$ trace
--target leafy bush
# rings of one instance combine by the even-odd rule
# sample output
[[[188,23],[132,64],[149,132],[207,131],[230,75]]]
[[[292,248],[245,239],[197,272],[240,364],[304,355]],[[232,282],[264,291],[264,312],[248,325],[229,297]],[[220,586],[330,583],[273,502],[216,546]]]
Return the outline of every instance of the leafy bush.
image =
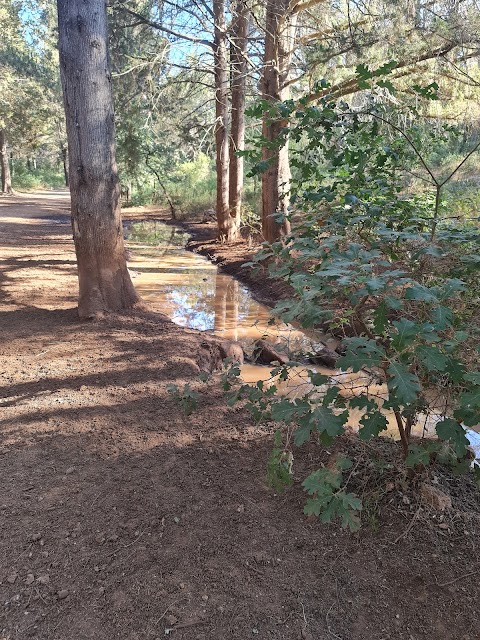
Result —
[[[312,371],[308,390],[294,399],[277,395],[276,385],[234,386],[235,370],[225,374],[224,385],[231,403],[244,398],[257,419],[279,422],[294,430],[294,445],[300,446],[313,438],[327,447],[344,432],[351,410],[360,410],[359,437],[364,440],[377,437],[387,429],[387,412],[394,417],[402,447],[404,461],[412,476],[438,458],[455,466],[457,470],[468,470],[471,463],[465,429],[480,423],[480,372],[472,371],[478,356],[478,328],[474,323],[475,308],[472,304],[478,271],[480,243],[479,226],[457,225],[442,215],[442,189],[449,180],[438,179],[426,161],[412,132],[395,129],[400,134],[392,143],[388,113],[373,100],[368,110],[356,111],[343,102],[335,103],[327,97],[312,106],[305,101],[300,108],[292,102],[275,105],[259,105],[272,118],[278,117],[289,123],[277,145],[281,145],[288,134],[294,142],[291,160],[295,173],[292,187],[291,234],[273,245],[265,245],[256,262],[268,261],[271,276],[284,279],[293,289],[294,298],[279,303],[273,312],[285,322],[298,322],[304,327],[320,327],[342,339],[338,368],[362,375],[355,389]],[[358,529],[361,502],[342,488],[342,473],[352,462],[343,458],[330,467],[314,472],[303,484],[310,497],[305,512],[318,515],[326,522],[340,515],[343,526]],[[413,169],[426,172],[425,182],[432,184],[421,192],[408,193],[404,167],[412,168],[412,150],[419,166]],[[278,437],[268,471],[276,486],[285,475],[288,446],[280,450]],[[433,416],[438,440],[412,441],[412,429],[419,418]],[[296,362],[272,369],[272,378],[289,379]],[[265,170],[266,162],[259,161],[257,171]],[[273,474],[272,463],[277,462],[278,474]]]
[[[63,173],[63,169],[48,164],[40,166],[36,169],[29,170],[24,166],[18,163],[16,166],[12,181],[14,189],[25,190],[51,188],[55,189],[60,188],[65,188],[65,182]]]

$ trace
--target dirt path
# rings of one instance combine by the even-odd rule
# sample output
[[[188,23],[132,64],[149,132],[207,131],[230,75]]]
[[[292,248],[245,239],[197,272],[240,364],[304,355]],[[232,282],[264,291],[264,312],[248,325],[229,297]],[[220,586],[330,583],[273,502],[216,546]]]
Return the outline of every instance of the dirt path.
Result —
[[[480,636],[478,570],[480,566],[479,517],[474,511],[462,512],[460,502],[444,517],[407,502],[396,489],[371,520],[381,527],[377,534],[366,526],[359,535],[349,535],[335,527],[307,521],[301,514],[304,498],[299,481],[319,463],[320,453],[312,447],[300,452],[295,467],[299,482],[282,497],[275,496],[263,483],[272,430],[252,425],[244,412],[227,408],[216,386],[211,384],[201,397],[198,411],[186,418],[166,391],[166,383],[194,383],[198,369],[191,356],[199,342],[196,333],[183,331],[156,315],[117,316],[98,324],[79,324],[75,311],[76,281],[74,254],[66,218],[69,200],[59,193],[0,199],[0,640],[35,638],[43,640],[152,640],[169,637],[181,640],[246,640],[250,638],[332,640],[412,640],[427,639],[478,640]]]

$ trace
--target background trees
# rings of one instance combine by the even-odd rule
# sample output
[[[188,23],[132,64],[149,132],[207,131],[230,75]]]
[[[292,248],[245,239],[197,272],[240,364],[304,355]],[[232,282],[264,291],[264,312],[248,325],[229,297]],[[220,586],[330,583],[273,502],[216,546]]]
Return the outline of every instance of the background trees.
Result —
[[[358,108],[369,98],[364,76],[366,68],[385,74],[383,93],[375,98],[393,106],[396,100],[389,88],[408,93],[412,84],[438,83],[442,100],[429,107],[429,115],[445,122],[467,123],[471,132],[478,130],[478,52],[479,12],[474,0],[458,3],[403,0],[394,3],[371,0],[360,4],[352,1],[294,0],[277,2],[242,0],[114,0],[110,5],[110,40],[120,176],[135,203],[158,201],[186,212],[216,205],[219,238],[232,242],[238,235],[242,210],[258,217],[264,238],[274,241],[289,229],[286,217],[277,220],[272,214],[288,212],[288,187],[290,176],[288,135],[281,150],[268,148],[284,127],[274,107],[289,97],[311,103],[326,95],[346,99]],[[1,77],[0,125],[7,140],[8,152],[17,158],[13,182],[21,185],[43,167],[56,172],[57,180],[63,180],[62,155],[66,140],[58,107],[59,87],[51,46],[55,28],[52,11],[53,0],[14,2],[3,0],[1,22],[10,25],[0,46],[2,60],[7,62]],[[249,175],[251,164],[241,153],[259,131],[266,142],[263,159],[262,198],[256,186],[258,179],[244,178],[244,161]],[[274,110],[261,109],[244,116],[262,97]]]

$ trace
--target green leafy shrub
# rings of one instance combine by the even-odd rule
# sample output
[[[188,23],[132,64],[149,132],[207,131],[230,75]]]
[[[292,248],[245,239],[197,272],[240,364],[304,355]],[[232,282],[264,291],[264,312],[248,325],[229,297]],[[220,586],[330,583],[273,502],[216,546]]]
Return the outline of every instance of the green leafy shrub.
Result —
[[[294,445],[299,446],[313,438],[327,447],[344,432],[351,410],[361,411],[357,432],[362,440],[379,437],[387,428],[387,413],[394,418],[402,446],[404,462],[411,475],[429,466],[434,459],[447,460],[459,470],[468,470],[471,464],[466,429],[480,423],[480,374],[477,369],[478,343],[476,293],[480,247],[479,227],[452,223],[443,206],[443,188],[460,167],[450,171],[449,178],[438,178],[423,155],[416,131],[401,130],[389,121],[389,113],[373,99],[366,109],[355,110],[343,102],[336,103],[327,97],[314,104],[260,104],[257,114],[267,108],[269,117],[289,122],[277,144],[281,145],[288,135],[293,140],[291,162],[294,169],[291,198],[292,233],[273,245],[265,245],[255,261],[268,263],[271,276],[285,280],[295,292],[292,299],[281,301],[273,312],[285,322],[298,322],[304,327],[320,327],[342,340],[338,368],[362,375],[356,389],[347,389],[341,381],[311,371],[309,389],[295,398],[278,396],[276,384],[232,385],[232,375],[226,375],[223,382],[231,403],[244,398],[256,419],[280,422],[294,430]],[[329,522],[335,515],[353,531],[359,527],[360,500],[342,488],[343,473],[352,463],[342,457],[333,469],[321,468],[306,479],[303,486],[310,496],[305,511]],[[286,452],[279,448],[278,435],[271,461],[279,473],[270,475],[272,485],[288,484],[284,466]],[[438,440],[412,441],[412,429],[419,419],[434,421]],[[411,192],[407,189],[412,170],[423,175],[424,189]],[[272,370],[272,379],[288,380],[296,362]],[[268,162],[258,161],[256,171],[264,171]],[[398,135],[392,142],[391,126]],[[425,98],[431,94],[417,90]]]

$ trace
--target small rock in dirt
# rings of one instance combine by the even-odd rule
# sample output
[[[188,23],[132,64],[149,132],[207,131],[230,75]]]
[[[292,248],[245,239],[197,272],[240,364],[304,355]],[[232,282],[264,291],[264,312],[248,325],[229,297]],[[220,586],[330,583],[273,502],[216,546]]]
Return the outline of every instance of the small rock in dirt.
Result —
[[[237,511],[239,513],[244,513],[245,509],[245,506],[242,504],[238,506]]]
[[[443,522],[438,525],[438,528],[442,530],[448,530],[449,528],[448,524]]]
[[[49,576],[45,574],[46,575],[42,575],[37,578],[37,582],[42,585],[46,585],[49,584],[50,580],[50,578]]]
[[[331,350],[327,348],[324,348],[316,353],[309,356],[309,361],[313,364],[324,366],[328,368],[335,368],[338,360],[340,356],[336,351]]]
[[[75,467],[70,467],[65,471],[66,475],[70,475],[74,473],[75,471]]]
[[[403,504],[408,505],[412,504],[411,503],[410,498],[407,497],[409,496],[404,495],[402,499]]]
[[[79,391],[83,392],[87,390],[89,388],[85,385],[82,385],[79,387]]]
[[[31,574],[27,574],[27,576],[25,580],[25,583],[28,585],[32,585],[35,580],[34,575],[30,573]]]
[[[450,497],[445,493],[439,489],[431,485],[427,484],[422,484],[420,490],[421,495],[424,500],[426,504],[439,511],[443,511],[452,507],[452,502]]]
[[[253,353],[253,360],[258,364],[268,365],[278,361],[282,365],[287,363],[289,359],[286,355],[279,352],[272,346],[263,340],[256,341]]]
[[[16,581],[18,577],[18,575],[19,574],[15,573],[10,575],[7,577],[7,582],[11,584],[14,584]]]
[[[105,538],[103,534],[99,534],[95,537],[95,541],[99,544],[101,545],[102,544],[105,542]]]
[[[206,602],[207,600],[208,602],[209,596],[205,594],[203,595],[202,596],[202,600]]]
[[[63,600],[67,598],[69,594],[68,590],[65,589],[63,590],[58,591],[57,596],[58,600]]]
[[[253,554],[254,559],[257,564],[267,564],[271,561],[271,557],[265,552],[261,551],[262,552],[257,552]]]
[[[171,614],[169,615],[167,615],[165,619],[168,625],[172,626],[176,624],[178,622],[178,618],[175,615]]]
[[[36,533],[31,536],[31,540],[34,542],[40,541],[42,537],[43,536],[39,533]]]

